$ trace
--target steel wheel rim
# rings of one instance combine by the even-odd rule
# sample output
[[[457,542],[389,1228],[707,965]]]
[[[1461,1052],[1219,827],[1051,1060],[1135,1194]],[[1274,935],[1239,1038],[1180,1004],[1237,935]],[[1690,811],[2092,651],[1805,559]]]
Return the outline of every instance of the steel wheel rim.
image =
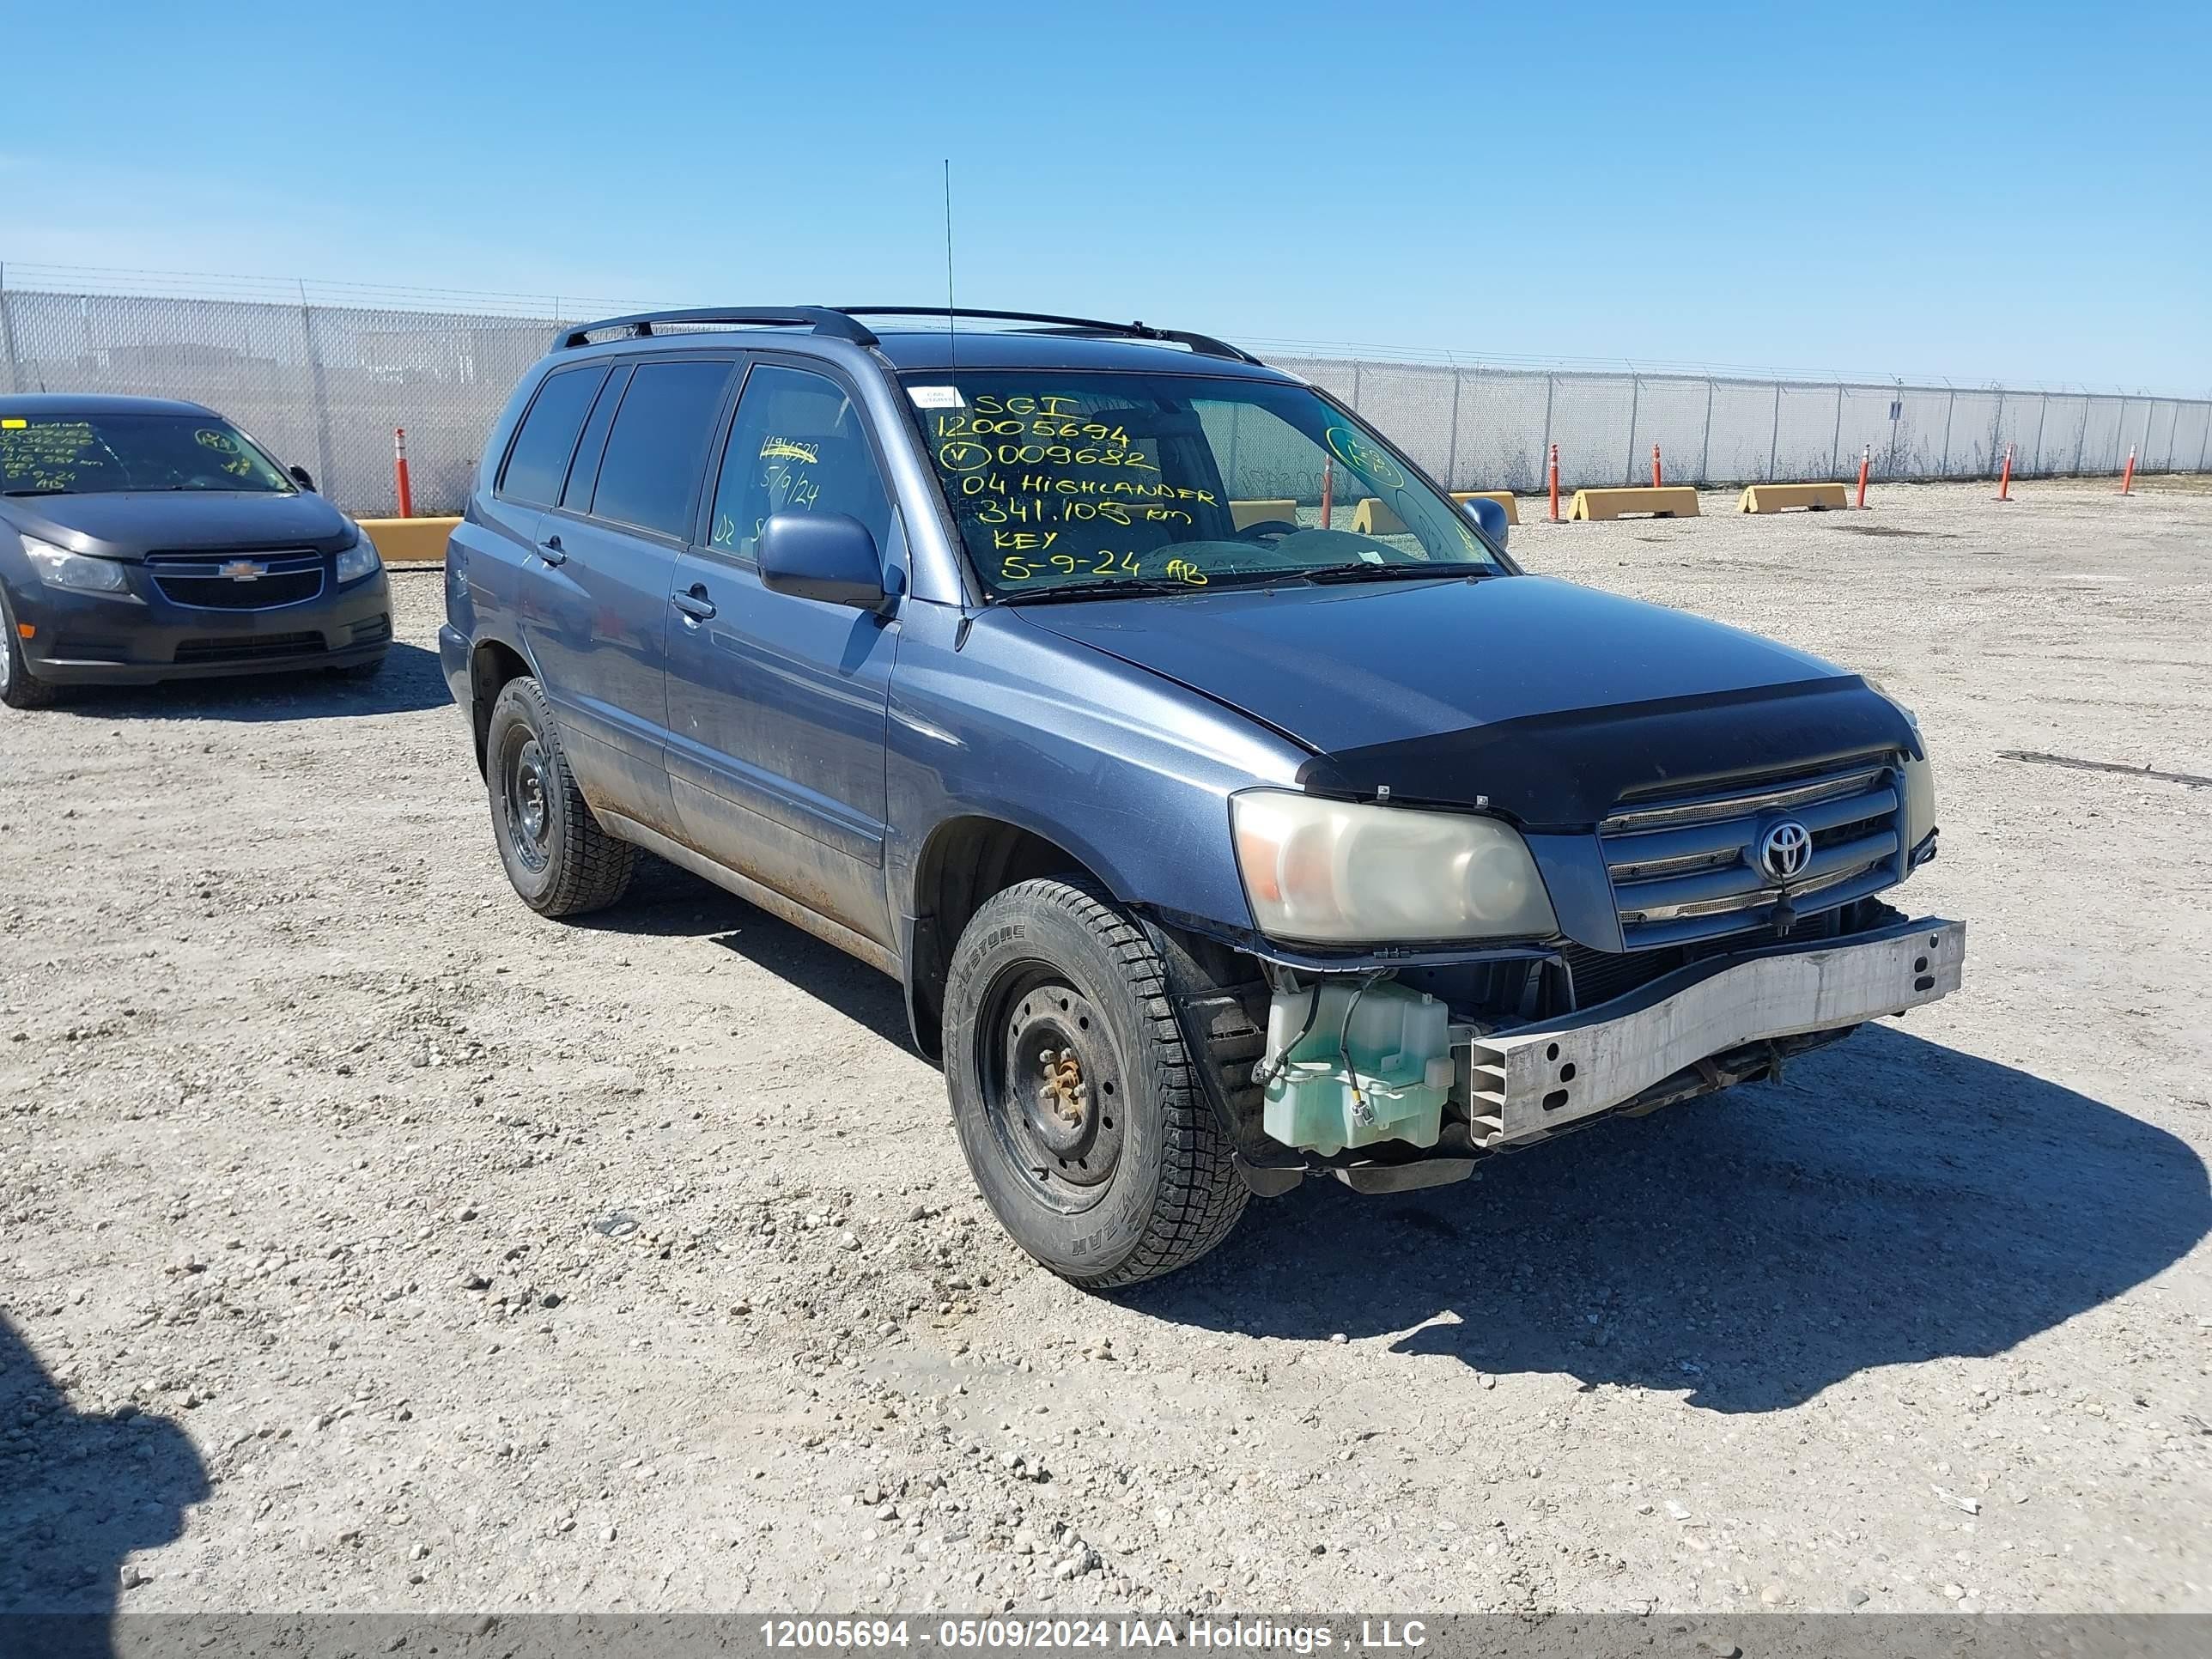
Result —
[[[985,1017],[977,1028],[976,1071],[989,1134],[1033,1200],[1061,1214],[1080,1213],[1105,1199],[1126,1146],[1127,1094],[1119,1056],[1101,1011],[1055,968],[1030,961],[1005,971],[985,1001]]]
[[[543,871],[550,860],[551,819],[545,758],[536,738],[528,736],[512,750],[508,763],[502,770],[509,844],[517,856],[532,872]]]
[[[0,641],[0,693],[4,693],[11,685],[14,669],[14,658],[17,646],[14,638]],[[4,617],[4,612],[0,612],[0,617]],[[12,623],[9,626],[12,633]]]

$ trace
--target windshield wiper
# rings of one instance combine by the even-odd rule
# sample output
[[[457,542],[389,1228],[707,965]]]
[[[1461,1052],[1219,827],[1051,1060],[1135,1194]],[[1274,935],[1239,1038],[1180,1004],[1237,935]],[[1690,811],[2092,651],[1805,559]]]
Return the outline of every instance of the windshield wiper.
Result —
[[[67,489],[55,489],[28,488],[16,488],[0,490],[0,496],[15,497],[27,497],[77,494],[82,492]]]
[[[1370,580],[1413,579],[1455,580],[1488,577],[1501,574],[1486,567],[1437,562],[1401,564],[1379,564],[1362,562],[1318,567],[1285,574],[1316,583],[1348,583]]]

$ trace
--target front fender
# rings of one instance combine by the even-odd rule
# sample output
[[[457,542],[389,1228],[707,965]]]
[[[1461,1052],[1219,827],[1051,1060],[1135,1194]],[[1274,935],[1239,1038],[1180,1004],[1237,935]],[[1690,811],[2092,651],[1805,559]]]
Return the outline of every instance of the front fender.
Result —
[[[932,835],[952,819],[981,817],[1014,825],[1050,841],[1080,862],[1121,902],[1171,911],[1244,931],[1252,925],[1231,844],[1227,799],[1233,791],[1269,782],[1291,787],[1310,752],[1178,685],[1097,651],[1028,625],[1008,606],[964,614],[953,606],[910,603],[902,614],[902,637],[890,700],[887,759],[889,891],[902,919],[918,915],[916,878]]]

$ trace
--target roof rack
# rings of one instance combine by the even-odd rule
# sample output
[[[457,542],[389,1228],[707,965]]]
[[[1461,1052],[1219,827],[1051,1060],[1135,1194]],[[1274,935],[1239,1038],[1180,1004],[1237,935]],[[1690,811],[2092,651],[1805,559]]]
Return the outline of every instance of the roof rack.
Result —
[[[619,330],[634,338],[652,337],[655,325],[732,324],[810,328],[813,332],[844,338],[866,347],[878,343],[878,337],[842,311],[814,307],[713,307],[643,313],[592,321],[564,331],[556,338],[555,349],[572,349],[591,343],[592,333]]]
[[[836,307],[709,307],[656,311],[592,321],[564,331],[555,339],[556,350],[587,345],[592,334],[620,330],[632,338],[652,337],[656,325],[739,325],[800,327],[866,347],[880,343],[878,336],[855,319],[862,316],[968,319],[1026,323],[1042,330],[1070,331],[1088,335],[1164,341],[1183,344],[1197,354],[1257,365],[1261,360],[1214,337],[1190,331],[1153,327],[1140,321],[1125,323],[1053,314],[939,307],[853,306]]]
[[[1191,331],[1158,328],[1139,321],[1125,323],[1054,314],[942,307],[851,306],[834,308],[845,316],[948,317],[1022,322],[1092,334],[1174,342],[1187,346],[1198,354],[1258,365],[1261,360],[1216,337]]]

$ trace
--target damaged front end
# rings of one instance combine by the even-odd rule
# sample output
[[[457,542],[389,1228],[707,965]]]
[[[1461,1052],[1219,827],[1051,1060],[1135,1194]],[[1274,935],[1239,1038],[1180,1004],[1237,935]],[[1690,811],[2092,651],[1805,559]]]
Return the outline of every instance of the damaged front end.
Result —
[[[1466,1179],[1481,1158],[1524,1148],[1612,1115],[1638,1115],[1745,1082],[1776,1078],[1787,1060],[1844,1037],[1863,1023],[1937,1000],[1961,984],[1965,924],[1908,917],[1876,900],[1861,900],[1786,938],[1771,933],[1707,949],[1603,1002],[1576,1006],[1571,965],[1564,951],[1480,953],[1458,963],[1330,972],[1262,959],[1257,979],[1224,984],[1219,948],[1154,931],[1170,966],[1187,1044],[1214,1062],[1202,1068],[1212,1106],[1236,1144],[1237,1172],[1256,1194],[1281,1194],[1309,1174],[1327,1174],[1364,1193],[1404,1190]]]
[[[1319,1171],[1362,1190],[1395,1190],[1465,1178],[1480,1157],[1517,1150],[1613,1115],[1637,1115],[1777,1073],[1789,1058],[1956,991],[1965,960],[1963,922],[1908,917],[1878,896],[1936,855],[1936,833],[1921,757],[1876,751],[1694,792],[1624,795],[1589,832],[1525,836],[1541,878],[1506,868],[1512,905],[1559,917],[1550,941],[1452,947],[1286,948],[1262,938],[1202,940],[1168,952],[1191,1053],[1211,1053],[1210,1088],[1251,1190],[1277,1193]],[[1291,872],[1288,841],[1273,867]]]

